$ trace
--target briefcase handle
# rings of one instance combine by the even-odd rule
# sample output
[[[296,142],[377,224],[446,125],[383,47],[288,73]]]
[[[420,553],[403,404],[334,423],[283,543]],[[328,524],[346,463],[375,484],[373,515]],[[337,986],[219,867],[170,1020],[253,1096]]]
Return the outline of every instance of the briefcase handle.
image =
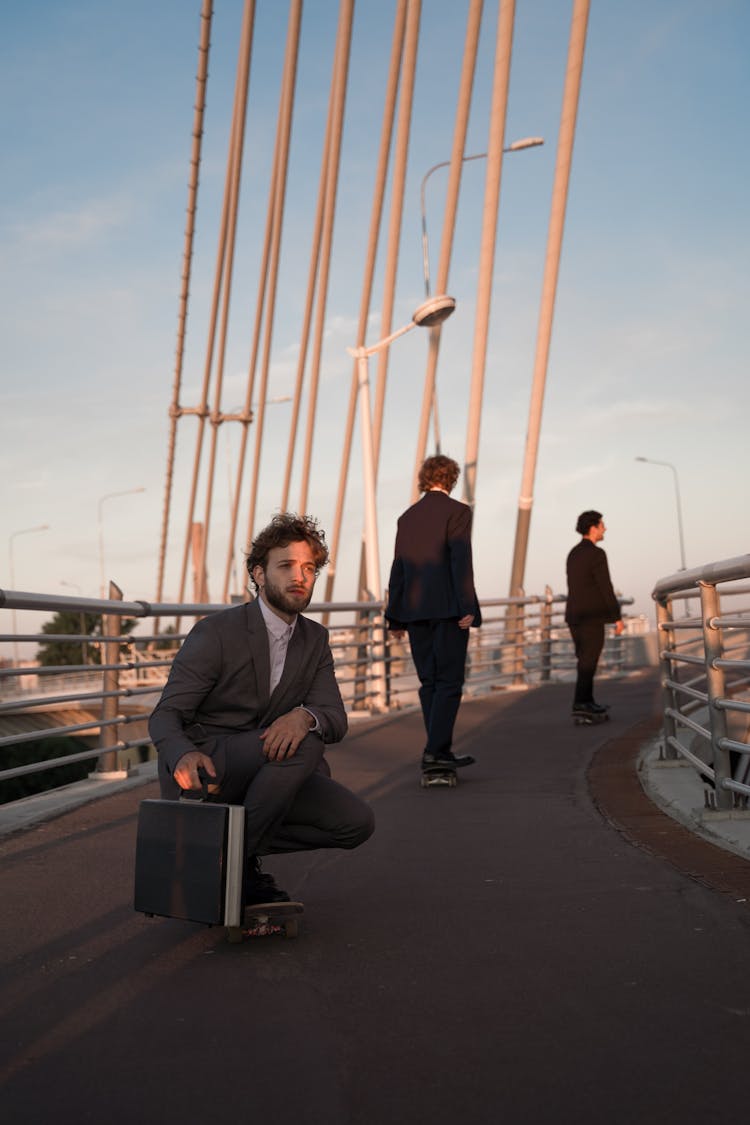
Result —
[[[181,790],[180,797],[181,800],[209,802],[209,792],[208,788],[209,782],[209,776],[203,767],[199,767],[197,771],[199,779],[201,783],[201,790]]]

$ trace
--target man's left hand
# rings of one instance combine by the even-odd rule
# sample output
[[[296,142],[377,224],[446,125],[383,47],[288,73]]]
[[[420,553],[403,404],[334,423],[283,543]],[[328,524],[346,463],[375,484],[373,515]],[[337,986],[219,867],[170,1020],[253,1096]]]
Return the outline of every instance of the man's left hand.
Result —
[[[312,717],[310,713],[298,707],[273,721],[260,735],[263,745],[264,754],[269,761],[278,761],[293,756],[306,735],[310,733],[313,723]]]
[[[462,617],[458,620],[458,624],[461,629],[469,629],[474,619],[474,615],[469,614]]]

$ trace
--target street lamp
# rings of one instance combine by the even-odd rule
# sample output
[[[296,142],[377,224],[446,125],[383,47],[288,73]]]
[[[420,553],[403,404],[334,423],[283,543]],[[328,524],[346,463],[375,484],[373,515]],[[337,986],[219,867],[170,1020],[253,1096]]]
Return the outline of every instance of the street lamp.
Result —
[[[437,169],[449,166],[452,162],[448,160],[437,163],[427,170],[421,182],[420,195],[422,232],[423,267],[426,297],[430,295],[428,240],[426,218],[425,192],[427,180]],[[542,137],[528,137],[517,140],[502,150],[504,152],[515,152],[545,144]],[[488,153],[485,152],[462,157],[462,162],[474,160],[487,157]]]
[[[113,498],[144,492],[146,488],[142,486],[135,488],[106,494],[99,499],[98,504],[98,527],[99,549],[100,577],[100,596],[103,600],[105,596],[105,571],[102,514],[102,508],[104,501]]]
[[[15,588],[14,558],[13,547],[13,540],[20,535],[44,531],[49,529],[49,524],[43,524],[32,527],[19,530],[11,534],[9,538],[9,563],[10,585],[13,591]],[[18,665],[18,646],[15,637],[17,632],[16,619],[16,611],[14,607],[12,611],[12,628],[14,636],[13,648],[14,656],[14,667]]]
[[[686,562],[683,531],[682,511],[679,484],[677,471],[674,465],[670,463],[656,460],[641,456],[636,456],[636,461],[658,465],[671,469],[674,479],[680,550],[681,564],[681,570],[686,570]]]
[[[456,305],[455,298],[445,295],[438,295],[429,298],[416,309],[409,323],[369,347],[347,348],[347,352],[358,361],[358,381],[362,438],[364,484],[365,498],[365,544],[366,580],[370,597],[378,600],[381,591],[376,500],[376,475],[374,445],[368,371],[368,360],[371,355],[387,346],[397,338],[416,327],[432,328],[440,324],[452,314]]]

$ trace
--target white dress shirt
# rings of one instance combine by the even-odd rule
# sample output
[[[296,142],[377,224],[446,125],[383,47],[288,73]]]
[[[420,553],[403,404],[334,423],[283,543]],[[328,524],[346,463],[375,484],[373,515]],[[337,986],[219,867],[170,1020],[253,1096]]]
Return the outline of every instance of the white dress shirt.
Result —
[[[258,600],[261,612],[266,626],[269,644],[270,660],[270,690],[272,694],[282,677],[288,646],[296,625],[297,617],[290,625],[282,620],[265,602],[259,595]],[[317,716],[304,705],[300,705],[314,721],[311,731],[317,731],[321,729]]]
[[[272,694],[282,676],[288,645],[296,624],[296,617],[292,624],[287,624],[269,608],[260,596],[258,600],[262,615],[267,629],[270,654],[270,689]]]

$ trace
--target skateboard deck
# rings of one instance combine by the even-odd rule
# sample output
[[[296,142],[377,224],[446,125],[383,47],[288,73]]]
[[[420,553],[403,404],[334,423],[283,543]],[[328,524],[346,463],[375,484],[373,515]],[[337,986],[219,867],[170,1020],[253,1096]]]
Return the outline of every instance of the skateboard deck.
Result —
[[[421,781],[421,787],[426,788],[438,786],[456,787],[458,783],[458,779],[456,769],[449,766],[434,765],[423,767]]]
[[[297,937],[299,930],[299,917],[304,911],[303,903],[295,901],[285,901],[255,904],[245,907],[244,918],[240,926],[227,926],[227,940],[232,943],[238,943],[249,937],[259,937],[275,935],[282,935],[288,938]]]
[[[572,717],[575,725],[598,725],[609,720],[609,715],[608,711],[597,714],[593,714],[589,712],[579,711],[572,711]]]

